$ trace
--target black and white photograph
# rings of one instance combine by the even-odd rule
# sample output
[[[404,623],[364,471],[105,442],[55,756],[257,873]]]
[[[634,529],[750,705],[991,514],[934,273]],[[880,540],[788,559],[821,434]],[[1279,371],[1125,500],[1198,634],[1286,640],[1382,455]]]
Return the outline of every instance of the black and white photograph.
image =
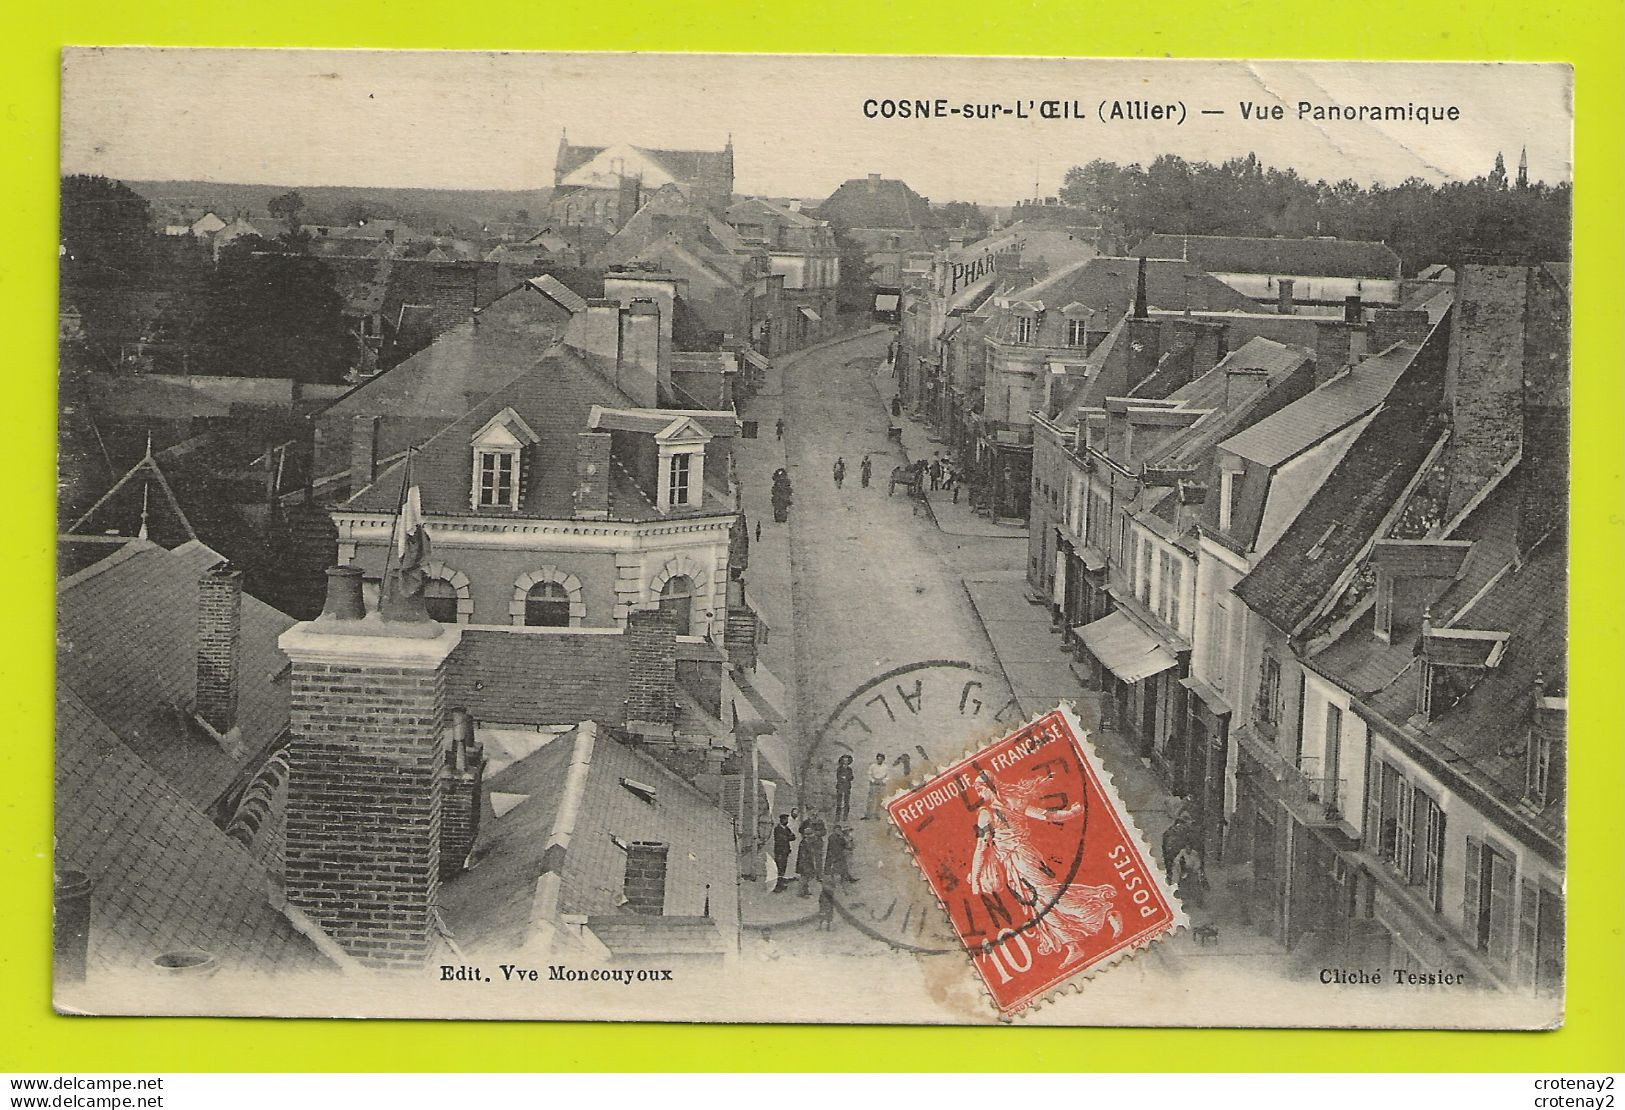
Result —
[[[1565,800],[1567,735],[1572,70],[1551,64],[84,48],[62,53],[55,739],[55,1007],[67,1014],[1106,1026],[1553,1029],[1564,1022]],[[1095,813],[1065,792],[1054,752],[1000,743],[1046,719],[1076,735]],[[922,852],[901,820],[953,806],[966,835]],[[1005,1008],[993,999],[1036,960],[1079,966]],[[1081,955],[1151,918],[1159,925],[1097,966]]]

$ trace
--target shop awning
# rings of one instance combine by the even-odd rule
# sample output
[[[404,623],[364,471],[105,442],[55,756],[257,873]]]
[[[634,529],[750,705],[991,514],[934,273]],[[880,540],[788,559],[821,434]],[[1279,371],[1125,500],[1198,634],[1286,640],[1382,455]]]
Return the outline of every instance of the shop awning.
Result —
[[[775,734],[762,734],[757,739],[758,769],[760,778],[777,783],[794,785],[797,781],[794,769],[794,763],[788,746],[782,738]]]
[[[1122,611],[1116,611],[1101,619],[1086,625],[1075,626],[1074,631],[1097,660],[1123,682],[1135,683],[1175,666],[1177,660],[1172,654]]]
[[[897,310],[899,303],[899,295],[893,294],[881,294],[876,296],[874,307],[876,311],[888,312]]]
[[[819,314],[811,308],[804,306],[798,306],[800,313],[813,322],[821,322],[821,318]]]
[[[753,349],[747,348],[743,353],[746,362],[758,369],[765,370],[770,367],[770,363],[767,358]]]

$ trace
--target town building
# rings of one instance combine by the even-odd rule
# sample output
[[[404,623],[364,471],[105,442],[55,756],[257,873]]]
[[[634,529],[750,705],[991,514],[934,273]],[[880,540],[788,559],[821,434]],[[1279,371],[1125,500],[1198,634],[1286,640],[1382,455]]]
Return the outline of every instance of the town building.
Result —
[[[1465,967],[1474,986],[1550,990],[1560,981],[1563,917],[1561,788],[1551,769],[1562,764],[1565,726],[1565,531],[1568,322],[1566,275],[1554,268],[1472,263],[1457,269],[1453,311],[1429,330],[1425,341],[1266,553],[1239,560],[1234,527],[1204,529],[1196,674],[1230,704],[1233,755],[1224,854],[1250,871],[1257,920],[1311,963],[1373,959],[1395,967]],[[1232,521],[1254,518],[1248,477],[1242,480]],[[1414,344],[1414,334],[1368,359],[1350,373]],[[1401,328],[1418,333],[1422,325],[1396,312]]]
[[[1351,295],[1376,306],[1397,307],[1404,298],[1401,259],[1384,243],[1328,237],[1282,238],[1172,234],[1153,234],[1130,252],[1143,257],[1175,259],[1191,262],[1260,304],[1279,305],[1284,314],[1294,303],[1314,310],[1340,306]]]
[[[977,421],[977,457],[972,468],[974,501],[996,518],[1026,520],[1032,471],[1032,411],[1049,412],[1063,394],[1077,407],[1098,407],[1106,397],[1132,394],[1153,372],[1167,368],[1172,351],[1158,348],[1163,336],[1175,336],[1182,351],[1183,382],[1171,380],[1164,393],[1216,365],[1221,349],[1215,338],[1197,342],[1207,330],[1192,322],[1172,321],[1168,327],[1150,317],[1151,305],[1196,312],[1248,307],[1250,302],[1227,286],[1184,262],[1097,257],[1066,265],[1037,282],[996,295],[984,339],[987,350],[986,376]]]
[[[760,353],[770,355],[819,342],[834,334],[839,324],[837,294],[840,277],[840,257],[834,233],[827,223],[763,198],[746,198],[728,209],[725,218],[747,248],[764,250],[770,263],[770,275],[783,278],[778,310],[784,318],[781,329],[774,329],[772,320],[763,321],[762,336],[770,337],[768,346],[754,345]]]
[[[613,233],[621,229],[654,193],[668,186],[712,212],[722,212],[732,202],[734,167],[731,137],[722,150],[682,150],[639,147],[624,143],[601,147],[572,145],[562,133],[554,165],[554,192],[548,204],[547,220],[563,227],[594,226]]]
[[[865,255],[869,269],[867,280],[875,296],[899,295],[909,277],[923,273],[929,266],[931,253],[936,245],[932,231],[935,223],[928,200],[912,190],[904,181],[871,174],[847,180],[816,208],[814,216],[828,223]]]

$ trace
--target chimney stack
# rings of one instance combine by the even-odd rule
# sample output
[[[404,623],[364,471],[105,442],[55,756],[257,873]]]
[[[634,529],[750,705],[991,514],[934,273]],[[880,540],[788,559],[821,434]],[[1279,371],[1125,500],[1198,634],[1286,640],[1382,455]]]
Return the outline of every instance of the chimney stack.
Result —
[[[1345,323],[1352,325],[1358,325],[1364,322],[1362,299],[1358,293],[1344,297],[1344,310],[1343,319]]]
[[[1291,315],[1295,313],[1294,298],[1295,280],[1290,278],[1278,278],[1277,283],[1277,309],[1279,315]]]
[[[660,334],[660,312],[651,299],[641,298],[634,300],[617,314],[620,333],[617,384],[643,408],[659,408],[664,399],[661,395]]]
[[[290,627],[278,643],[292,663],[284,874],[287,899],[311,916],[354,960],[373,968],[417,971],[438,948],[437,905],[447,761],[445,664],[463,635],[457,626],[383,621],[372,615],[356,621],[331,614]],[[348,589],[347,574],[329,577],[334,589]],[[330,600],[331,609],[342,611],[347,605]]]
[[[627,617],[626,634],[628,638],[628,692],[625,724],[630,732],[669,735],[676,720],[676,617],[664,608],[631,609]],[[699,589],[703,583],[694,582],[695,589]]]
[[[379,457],[379,431],[381,418],[375,414],[353,417],[350,462],[350,490],[352,495],[370,485],[376,480]]]
[[[881,181],[881,175],[877,173],[870,173],[867,177],[867,185],[870,192],[877,192]]]
[[[1145,257],[1141,256],[1138,261],[1136,288],[1132,313],[1132,318],[1138,320],[1148,319],[1147,262]]]
[[[223,560],[202,573],[198,581],[196,681],[196,711],[209,727],[222,737],[232,732],[237,723],[240,661],[242,572]]]
[[[1352,361],[1351,345],[1352,339],[1352,328],[1345,323],[1334,321],[1316,323],[1316,345],[1314,379],[1317,387],[1343,371]]]
[[[449,748],[443,793],[440,845],[440,878],[449,879],[463,871],[477,841],[481,811],[481,790],[486,761],[482,746],[476,739],[474,719],[466,708],[455,707],[450,710]]]
[[[1419,346],[1426,341],[1431,325],[1428,314],[1425,310],[1409,310],[1383,309],[1377,311],[1368,327],[1369,348],[1372,353],[1380,353],[1395,343],[1407,343]]]
[[[611,469],[612,457],[611,451],[612,437],[609,432],[577,432],[575,455],[577,485],[574,494],[574,516],[580,519],[606,519],[610,510]]]
[[[643,915],[658,916],[664,913],[669,848],[665,843],[639,840],[630,842],[627,847],[624,886],[626,908],[629,912]]]
[[[621,306],[614,301],[605,299],[587,300],[585,309],[574,314],[566,328],[565,343],[618,366],[620,358],[620,332],[619,321]]]

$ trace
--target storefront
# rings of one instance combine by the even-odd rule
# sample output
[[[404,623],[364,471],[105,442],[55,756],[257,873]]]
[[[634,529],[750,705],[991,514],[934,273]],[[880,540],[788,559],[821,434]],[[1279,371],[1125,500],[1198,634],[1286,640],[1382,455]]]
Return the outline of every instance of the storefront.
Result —
[[[1151,760],[1166,750],[1166,731],[1159,738],[1159,722],[1168,722],[1173,705],[1172,689],[1179,689],[1176,679],[1181,659],[1121,608],[1098,620],[1073,628],[1088,654],[1094,659],[1102,689],[1102,724],[1134,737],[1141,757]]]

